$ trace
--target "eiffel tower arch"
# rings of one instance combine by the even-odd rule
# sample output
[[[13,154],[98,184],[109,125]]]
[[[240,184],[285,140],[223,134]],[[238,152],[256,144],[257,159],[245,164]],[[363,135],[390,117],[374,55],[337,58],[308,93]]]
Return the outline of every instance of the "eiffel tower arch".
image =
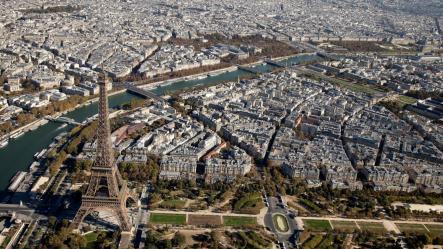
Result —
[[[70,225],[72,229],[79,229],[84,218],[93,211],[111,211],[115,216],[119,222],[120,229],[125,232],[131,232],[132,226],[127,214],[126,203],[128,198],[134,199],[130,194],[125,180],[123,180],[117,167],[113,154],[110,130],[109,115],[107,93],[107,88],[108,80],[104,76],[98,85],[100,86],[98,109],[99,109],[97,135],[97,142],[96,157],[92,167],[90,180],[86,192],[82,194],[81,205]]]

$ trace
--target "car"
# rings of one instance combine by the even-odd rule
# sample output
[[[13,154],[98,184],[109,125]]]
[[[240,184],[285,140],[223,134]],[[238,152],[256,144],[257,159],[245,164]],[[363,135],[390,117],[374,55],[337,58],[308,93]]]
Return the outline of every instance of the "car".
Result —
[[[286,247],[284,243],[283,242],[279,242],[279,247],[282,249],[286,249]]]

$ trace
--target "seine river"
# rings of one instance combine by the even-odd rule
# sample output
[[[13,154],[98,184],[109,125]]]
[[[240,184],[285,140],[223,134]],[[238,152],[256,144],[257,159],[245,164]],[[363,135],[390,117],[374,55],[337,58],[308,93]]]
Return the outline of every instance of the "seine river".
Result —
[[[0,150],[0,190],[5,189],[9,184],[10,179],[19,171],[26,171],[29,166],[33,161],[34,154],[41,151],[49,145],[57,135],[72,128],[71,126],[64,127],[58,123],[50,122],[32,131],[30,131],[15,139],[10,140],[8,145]],[[200,79],[180,81],[168,85],[160,86],[151,90],[154,94],[162,95],[176,91],[199,86],[205,86],[214,85],[221,82],[237,80],[238,77],[246,76],[251,74],[241,70],[222,73],[217,75]],[[92,104],[78,108],[66,114],[65,116],[72,118],[79,122],[83,121],[97,113],[97,102]],[[109,97],[109,103],[110,107],[115,107],[128,102],[133,98],[140,98],[136,96],[125,92],[123,93],[114,95]],[[314,55],[299,55],[280,62],[289,65],[295,63],[316,61],[321,59]],[[266,64],[253,67],[260,72],[269,72],[276,67]]]

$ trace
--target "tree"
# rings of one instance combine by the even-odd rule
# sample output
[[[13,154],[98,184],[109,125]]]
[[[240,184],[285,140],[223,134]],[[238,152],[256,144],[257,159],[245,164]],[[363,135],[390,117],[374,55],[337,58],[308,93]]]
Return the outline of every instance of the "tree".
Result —
[[[67,153],[70,154],[77,154],[78,150],[78,148],[81,142],[81,138],[79,137],[77,137],[73,139],[69,144],[66,149]]]
[[[0,134],[4,134],[8,133],[13,130],[13,126],[11,122],[9,121],[7,121],[1,124],[0,125]]]
[[[76,160],[74,172],[75,171],[77,172],[83,170],[90,171],[93,164],[93,161],[91,160]]]
[[[221,239],[221,236],[220,231],[214,230],[212,230],[210,234],[210,248],[213,249],[217,249],[219,248],[219,244]]]
[[[164,240],[162,244],[164,245],[160,248],[171,249],[172,249],[172,244],[171,240]]]
[[[122,105],[122,108],[127,110],[131,110],[137,108],[145,106],[146,100],[142,99],[136,99],[134,98],[129,101],[131,102]]]
[[[185,241],[185,236],[179,232],[176,232],[172,240],[172,245],[175,247],[183,247],[184,243],[185,245],[186,239]]]
[[[55,228],[55,227],[57,223],[57,218],[53,216],[50,216],[48,219],[48,223],[50,228]]]
[[[51,175],[55,175],[59,170],[62,164],[65,160],[67,156],[66,152],[62,151],[58,154],[58,156],[53,161],[50,165],[49,167],[49,171]]]
[[[158,158],[154,156],[150,155],[147,162],[145,164],[141,163],[127,162],[123,162],[119,164],[119,169],[121,173],[123,178],[131,181],[135,181],[140,183],[144,183],[148,181],[148,180],[154,183],[157,182],[158,175],[159,171]]]
[[[48,224],[49,222],[49,229],[47,234],[41,241],[41,248],[45,248],[75,249],[86,248],[86,240],[81,235],[77,234],[71,233],[69,227],[69,222],[65,221],[58,223],[56,217],[49,217]]]
[[[16,116],[16,119],[20,126],[27,124],[34,120],[34,118],[32,114],[26,113],[21,113]]]

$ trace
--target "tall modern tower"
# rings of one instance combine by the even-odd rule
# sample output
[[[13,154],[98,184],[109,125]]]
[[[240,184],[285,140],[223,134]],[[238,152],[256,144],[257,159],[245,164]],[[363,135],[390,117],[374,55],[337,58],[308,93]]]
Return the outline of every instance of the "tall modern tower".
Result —
[[[108,112],[107,85],[109,83],[105,76],[99,84],[100,88],[98,109],[99,113],[98,120],[96,157],[92,168],[90,181],[86,193],[83,193],[81,205],[74,218],[71,225],[72,229],[78,229],[84,218],[93,211],[103,211],[101,210],[111,211],[119,221],[119,224],[122,231],[131,231],[132,226],[128,218],[126,207],[126,199],[130,197],[126,182],[122,178],[115,162],[112,147],[110,131],[110,126]]]

